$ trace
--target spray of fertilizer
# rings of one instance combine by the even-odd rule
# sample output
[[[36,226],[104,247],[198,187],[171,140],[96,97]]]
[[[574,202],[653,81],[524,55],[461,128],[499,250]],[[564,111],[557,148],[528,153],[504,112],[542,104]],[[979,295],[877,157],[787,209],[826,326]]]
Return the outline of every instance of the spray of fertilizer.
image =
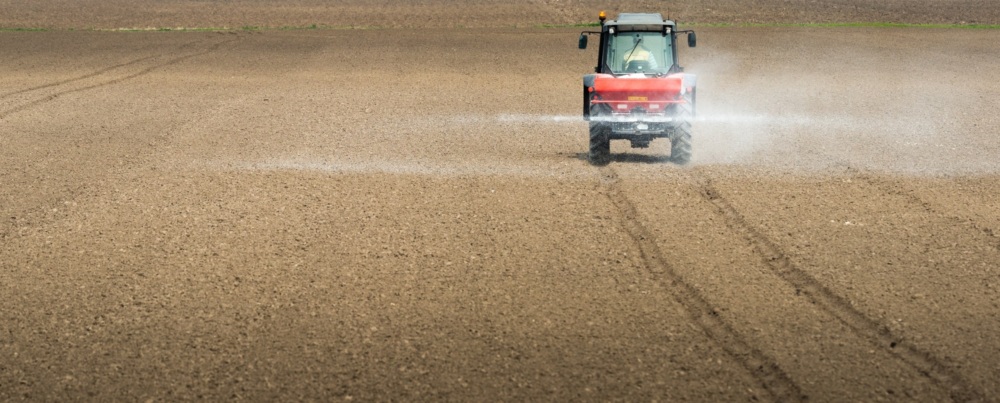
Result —
[[[588,173],[567,169],[557,169],[508,163],[491,164],[483,163],[461,163],[413,159],[394,159],[323,158],[309,157],[290,157],[288,158],[275,158],[254,162],[228,163],[217,162],[208,164],[222,170],[271,171],[305,171],[344,174],[385,174],[442,177],[446,178],[491,176],[512,177],[550,178],[562,181],[571,180],[586,181],[589,177]]]
[[[694,151],[693,165],[739,165],[764,167],[786,171],[801,171],[812,172],[843,169],[849,167],[887,173],[944,175],[1000,172],[1000,163],[973,140],[964,139],[961,132],[950,124],[951,117],[942,115],[939,109],[929,113],[927,104],[915,105],[895,105],[883,111],[857,110],[853,105],[812,113],[794,108],[761,111],[735,104],[712,105],[710,96],[700,106],[699,114],[694,120]],[[581,115],[566,115],[499,114],[491,116],[456,118],[451,123],[471,122],[534,125],[573,125],[579,129],[584,124]],[[797,101],[789,99],[786,104],[795,105]]]
[[[705,102],[694,121],[694,157],[690,165],[730,165],[753,166],[786,171],[820,172],[833,169],[842,170],[845,166],[898,173],[957,173],[972,169],[983,170],[982,164],[956,164],[929,166],[923,159],[912,159],[913,155],[939,147],[932,139],[914,134],[914,128],[933,133],[934,123],[889,119],[874,121],[848,114],[819,116],[789,113],[773,114],[736,109],[723,112]],[[473,156],[456,160],[426,156],[383,154],[364,157],[348,154],[296,154],[260,160],[224,163],[219,161],[208,164],[220,169],[267,171],[291,170],[349,174],[378,173],[443,177],[490,176],[549,178],[564,180],[587,180],[587,171],[580,171],[578,161],[562,159],[555,166],[549,161],[521,161],[501,146],[495,156]],[[568,139],[579,135],[578,144],[586,140],[586,123],[580,115],[496,114],[428,117],[419,118],[405,124],[422,132],[432,127],[438,130],[451,130],[457,133],[475,133],[478,126],[501,125],[521,132],[551,135],[555,132]],[[649,151],[653,153],[669,153],[669,140],[659,139],[662,144]],[[858,147],[857,139],[864,139],[864,146]],[[993,164],[987,167],[996,171],[997,166]]]
[[[924,49],[910,57],[889,58],[881,54],[865,54],[863,45],[836,42],[819,58],[802,58],[810,50],[788,45],[776,48],[767,36],[740,36],[739,54],[718,49],[699,48],[685,70],[698,75],[698,117],[694,126],[694,164],[727,164],[760,166],[787,171],[841,171],[846,167],[877,172],[912,175],[948,175],[993,174],[1000,171],[998,144],[986,123],[995,113],[988,103],[981,102],[983,82],[979,76],[948,73],[946,63],[926,64]]]

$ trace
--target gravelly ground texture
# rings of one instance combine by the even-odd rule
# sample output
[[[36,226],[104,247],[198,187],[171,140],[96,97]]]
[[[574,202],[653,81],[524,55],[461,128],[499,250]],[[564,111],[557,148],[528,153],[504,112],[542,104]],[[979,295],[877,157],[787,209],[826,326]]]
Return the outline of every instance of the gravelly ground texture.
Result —
[[[586,163],[587,125],[578,117],[580,76],[593,68],[595,52],[575,49],[578,28],[424,29],[322,30],[243,32],[0,32],[0,350],[0,400],[403,400],[996,401],[1000,393],[1000,175],[997,103],[1000,92],[1000,43],[997,31],[857,28],[700,28],[698,48],[682,50],[687,71],[700,75],[693,164],[681,167],[665,162],[669,143],[638,151],[613,142],[611,165],[596,168]],[[417,1],[428,15],[486,19],[492,6],[469,1],[472,12]],[[175,2],[189,20],[148,24],[196,26],[211,2]],[[948,15],[922,14],[912,22],[960,20],[977,2],[954,2]],[[268,8],[272,26],[301,24],[294,10]],[[845,0],[803,10],[835,21],[830,4],[873,7]],[[31,19],[47,7],[1,5]],[[110,25],[137,18],[125,8],[106,16]],[[536,6],[523,5],[516,14],[533,22]],[[86,10],[57,25],[79,27]],[[244,2],[249,16],[267,3]],[[395,5],[386,14],[409,12],[411,6]],[[929,9],[933,3],[916,1],[910,10]],[[998,15],[986,6],[976,16]]]
[[[593,22],[599,10],[606,10],[613,15],[619,12],[660,12],[682,22],[727,23],[890,22],[902,23],[1000,24],[1000,6],[993,0],[696,0],[677,1],[647,0],[514,0],[501,2],[490,0],[285,0],[278,2],[267,0],[159,0],[154,2],[131,0],[48,0],[42,1],[0,0],[0,28],[34,27],[88,29],[206,27],[270,27],[319,25],[333,27],[458,28],[534,27],[546,24],[569,24]]]

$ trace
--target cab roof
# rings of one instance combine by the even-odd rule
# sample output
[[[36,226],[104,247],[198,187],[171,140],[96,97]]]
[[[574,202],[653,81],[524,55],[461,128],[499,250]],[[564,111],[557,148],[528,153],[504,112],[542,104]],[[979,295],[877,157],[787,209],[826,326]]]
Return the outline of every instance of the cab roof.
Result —
[[[673,21],[665,20],[660,13],[619,13],[617,19],[606,22],[604,26],[617,26],[619,30],[656,31],[662,30],[664,26],[676,27],[676,25]]]

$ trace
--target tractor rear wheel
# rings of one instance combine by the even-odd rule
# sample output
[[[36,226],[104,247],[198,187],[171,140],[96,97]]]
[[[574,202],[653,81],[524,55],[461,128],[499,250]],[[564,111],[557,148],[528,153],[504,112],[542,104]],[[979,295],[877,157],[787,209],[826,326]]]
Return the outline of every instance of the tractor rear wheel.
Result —
[[[684,98],[686,102],[677,105],[678,110],[676,116],[679,122],[675,127],[673,133],[670,138],[671,142],[671,153],[670,160],[675,163],[681,165],[687,164],[690,160],[692,152],[692,128],[691,123],[694,113],[694,93],[687,93]]]
[[[675,130],[675,134],[671,140],[671,153],[670,160],[679,165],[685,165],[690,161],[692,150],[690,125],[689,123],[683,125],[688,128],[684,129],[679,127]]]
[[[609,162],[610,156],[610,142],[607,125],[599,122],[590,122],[589,145],[589,159],[592,165],[605,165]]]

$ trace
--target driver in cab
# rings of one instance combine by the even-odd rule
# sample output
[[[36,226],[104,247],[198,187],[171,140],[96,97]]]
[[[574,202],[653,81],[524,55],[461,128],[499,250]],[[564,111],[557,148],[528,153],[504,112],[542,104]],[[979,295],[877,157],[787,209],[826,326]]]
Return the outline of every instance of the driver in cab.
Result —
[[[624,63],[627,71],[653,70],[659,67],[654,56],[642,43],[642,37],[637,35],[634,39],[634,46],[631,51],[625,54]]]

